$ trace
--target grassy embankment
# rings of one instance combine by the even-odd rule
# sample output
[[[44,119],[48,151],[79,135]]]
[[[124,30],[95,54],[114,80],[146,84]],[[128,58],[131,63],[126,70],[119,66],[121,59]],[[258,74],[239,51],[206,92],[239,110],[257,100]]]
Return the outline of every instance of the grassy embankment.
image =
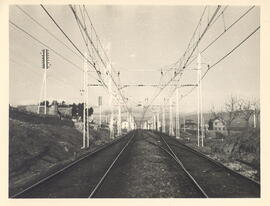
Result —
[[[98,131],[90,130],[91,144],[90,149],[86,150],[81,150],[82,138],[81,132],[77,130],[71,120],[59,120],[58,117],[41,115],[20,111],[15,108],[10,108],[9,129],[9,186],[10,194],[16,193],[51,173],[58,170],[67,164],[73,161],[83,154],[96,148],[100,145],[109,142],[108,134],[107,131]]]
[[[190,137],[190,141],[186,141],[186,144],[223,163],[229,167],[237,171],[258,181],[259,181],[260,177],[260,131],[250,128],[245,130],[237,132],[232,132],[230,136],[224,136],[224,139],[218,138],[214,138],[212,139],[206,138],[204,143],[205,147],[197,147],[197,137],[195,134],[191,135],[187,133],[182,132],[183,137]]]

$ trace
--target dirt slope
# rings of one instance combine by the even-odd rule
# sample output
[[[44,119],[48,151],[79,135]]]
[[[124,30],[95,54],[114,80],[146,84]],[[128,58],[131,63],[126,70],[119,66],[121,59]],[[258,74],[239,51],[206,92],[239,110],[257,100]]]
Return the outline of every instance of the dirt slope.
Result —
[[[68,163],[74,160],[84,153],[94,149],[99,145],[106,143],[110,141],[105,131],[99,132],[90,130],[91,138],[91,145],[89,150],[81,150],[82,140],[82,134],[73,125],[75,124],[63,124],[61,123],[51,124],[47,122],[46,118],[42,117],[41,120],[35,122],[22,119],[20,112],[19,118],[10,110],[9,129],[9,184],[10,194],[13,194],[32,184],[41,178],[59,169]],[[36,121],[38,117],[35,117]]]

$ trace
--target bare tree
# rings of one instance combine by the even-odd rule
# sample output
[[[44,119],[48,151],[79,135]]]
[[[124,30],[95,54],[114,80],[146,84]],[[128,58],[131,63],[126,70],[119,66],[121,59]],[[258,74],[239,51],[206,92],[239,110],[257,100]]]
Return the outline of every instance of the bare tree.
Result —
[[[228,99],[225,104],[225,110],[226,116],[225,114],[224,122],[226,123],[226,127],[228,132],[228,136],[229,134],[230,136],[231,126],[233,122],[239,115],[239,99],[235,96],[231,95]]]
[[[259,122],[260,116],[260,103],[258,99],[257,99],[253,102],[254,112],[254,119],[255,123],[254,127],[256,128],[260,128],[259,126],[260,120]]]
[[[241,99],[240,104],[240,117],[246,121],[246,127],[249,128],[249,121],[252,115],[254,115],[254,127],[256,126],[255,122],[257,122],[258,117],[260,113],[259,103],[258,100],[254,99]]]
[[[210,111],[211,115],[212,118],[217,119],[223,119],[223,113],[225,113],[221,110],[216,110],[214,106],[213,105]]]
[[[240,116],[244,121],[245,119],[246,124],[246,128],[249,128],[249,122],[250,118],[254,113],[252,100],[248,99],[241,99],[239,102],[239,108]]]
[[[211,113],[211,115],[215,118],[217,118],[222,121],[225,125],[228,132],[228,135],[230,135],[231,130],[231,126],[233,122],[239,115],[239,106],[240,106],[238,98],[235,96],[231,95],[225,103],[224,108],[223,110],[217,111],[212,108]]]

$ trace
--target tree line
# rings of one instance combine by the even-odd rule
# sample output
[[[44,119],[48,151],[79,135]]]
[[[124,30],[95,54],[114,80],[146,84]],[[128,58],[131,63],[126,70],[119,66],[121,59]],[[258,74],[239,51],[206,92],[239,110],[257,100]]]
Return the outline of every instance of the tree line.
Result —
[[[73,108],[71,110],[71,114],[73,118],[81,118],[82,120],[83,116],[83,110],[84,106],[83,103],[81,103],[75,104],[77,103],[68,104],[64,101],[59,102],[55,100],[50,103],[47,99],[46,104],[47,107],[54,105],[52,104],[55,104],[60,107],[69,107]],[[89,107],[88,112],[88,116],[90,116],[92,115],[94,111],[92,107]],[[44,105],[45,103],[45,101],[43,101],[39,103],[41,104],[39,105]],[[85,115],[86,113],[87,109],[86,111],[85,109]]]
[[[240,98],[236,96],[231,95],[226,101],[222,108],[218,110],[217,110],[213,107],[212,106],[211,113],[212,117],[215,118],[220,119],[225,125],[227,129],[228,133],[229,136],[230,134],[232,125],[234,121],[238,118],[240,118],[245,121],[245,125],[247,129],[248,128],[250,127],[249,123],[250,119],[253,115],[255,116],[255,120],[257,123],[256,128],[260,128],[258,126],[258,122],[260,114],[260,107],[259,100],[252,98]]]

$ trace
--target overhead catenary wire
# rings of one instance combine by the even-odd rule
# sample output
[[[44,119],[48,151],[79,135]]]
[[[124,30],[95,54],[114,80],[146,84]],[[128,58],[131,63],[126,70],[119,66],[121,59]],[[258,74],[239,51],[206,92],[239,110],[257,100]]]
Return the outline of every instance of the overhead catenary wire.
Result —
[[[235,21],[230,25],[226,25],[226,27],[222,33],[220,34],[212,41],[201,51],[199,52],[201,53],[205,51],[213,45],[214,45],[214,43],[220,39],[222,35],[223,35],[231,28],[235,25],[237,25],[237,22],[250,12],[255,6],[253,6],[250,8]],[[105,60],[104,59],[105,56],[107,60],[107,56],[105,51],[101,51],[100,53],[101,48],[103,48],[101,42],[99,47],[98,43],[97,42],[96,47],[97,49],[101,55],[101,59]],[[226,54],[222,60],[222,58],[210,66],[210,63],[209,65],[206,72],[202,77],[201,81],[202,80],[209,70],[214,67],[226,58]],[[177,74],[179,78],[179,76],[183,77],[181,75],[183,71],[183,68],[181,67],[187,59],[184,59],[183,61],[183,56],[181,60],[180,58],[178,61],[182,60],[181,65],[179,63],[179,67],[180,69],[178,73]],[[226,7],[220,12],[221,13],[217,12],[216,16],[210,25],[210,26],[214,24],[217,20],[217,17],[222,16],[227,7]],[[83,37],[87,38],[87,36],[85,34],[83,35],[84,30],[86,30],[87,25],[84,18],[81,18],[83,21],[84,28],[79,27]],[[186,66],[186,67],[190,65],[195,58],[196,60],[195,55],[190,55],[190,57],[191,57]],[[193,50],[197,43],[196,41],[193,45],[187,47],[187,49]],[[80,8],[81,16],[83,17],[87,17],[86,13],[82,13],[81,6]],[[100,64],[101,65],[97,64],[99,65],[94,65],[95,68],[102,68],[102,65]],[[71,50],[78,56],[80,56],[79,52],[78,54],[73,48]],[[92,32],[90,38],[91,40],[92,38],[94,44],[99,40],[95,41],[94,40],[92,36]],[[119,84],[116,84],[116,90],[119,91],[122,89],[119,90]],[[165,79],[160,78],[163,80],[166,80],[165,83],[167,83],[167,77],[167,76],[163,78]],[[165,81],[160,82],[159,82],[163,88],[163,86],[166,85],[162,83]],[[91,26],[91,30],[95,31],[94,27]],[[71,45],[67,45],[63,42],[69,49]],[[110,72],[110,77],[113,78],[113,74],[111,73]],[[89,44],[90,48],[91,49],[95,48]],[[108,61],[107,63],[106,60],[104,61],[107,66],[108,63]],[[235,51],[230,51],[229,55]],[[96,34],[95,34],[98,39],[99,39],[98,35]],[[168,89],[168,85],[164,87]],[[18,29],[15,25],[11,25],[13,26]],[[175,79],[178,81],[180,79],[174,78]],[[76,10],[77,12],[77,14],[79,14],[78,10]],[[176,67],[178,67],[178,65],[173,65]],[[84,5],[84,9],[87,11],[85,7]],[[200,38],[200,34],[198,38],[199,40]],[[66,57],[69,60],[65,55],[62,56]],[[115,82],[118,82],[118,79],[116,79],[117,81]],[[194,53],[196,53],[196,48],[195,51]],[[91,59],[88,60],[91,62]],[[236,50],[238,47],[234,49]],[[99,81],[100,83],[100,80],[96,80]],[[10,24],[12,24],[11,21]],[[256,29],[259,30],[259,28]],[[79,46],[78,49],[80,49]],[[187,51],[188,50],[184,51],[187,52]],[[100,63],[100,62],[101,61],[97,62]],[[256,32],[255,30],[254,33]],[[191,58],[193,58],[194,56],[194,59]]]
[[[97,80],[100,82],[105,86],[103,87],[107,87],[107,86],[100,74],[100,71],[98,71],[94,64],[89,59],[84,56],[84,55],[80,50],[75,44],[68,36],[61,27],[52,16],[45,7],[42,4],[40,5],[49,17],[57,27],[68,40],[73,46],[87,62],[93,67],[100,79],[101,80]]]
[[[183,66],[183,68],[185,68],[190,59],[198,46],[198,45],[201,41],[204,36],[209,28],[211,24],[218,12],[221,6],[218,6],[211,18],[208,23],[206,27],[202,33],[199,37],[194,47],[191,52],[191,53],[185,62]]]
[[[239,17],[232,23],[225,29],[227,30],[225,30],[212,41],[201,51],[200,50],[201,55],[203,53],[219,39],[235,25],[243,18],[253,9],[256,7],[254,6],[252,6]],[[195,57],[187,64],[187,68],[192,62],[194,62],[195,59],[196,61],[196,57]],[[174,90],[170,93],[169,97],[171,97],[175,91],[176,89],[175,87]],[[227,7],[225,7],[221,13],[220,12],[219,16],[224,12]],[[193,87],[191,90],[193,91]],[[187,95],[182,95],[185,96]],[[216,19],[217,21],[217,18]]]
[[[89,49],[89,45],[86,38],[83,33],[82,29],[83,29],[85,28],[81,28],[81,27],[78,23],[76,18],[76,20],[77,24],[82,37],[88,52],[90,57],[91,57],[93,62],[94,62],[94,58],[93,60],[93,55],[91,55],[91,53]],[[105,84],[101,84],[102,87],[104,87],[106,92],[109,93],[107,86]],[[86,25],[84,22],[84,26],[86,27]],[[82,12],[81,14],[81,15],[83,19]],[[96,64],[94,63],[94,64],[96,68]]]
[[[195,29],[191,38],[188,46],[186,50],[179,60],[177,60],[174,64],[180,63],[182,59],[189,50],[194,47],[194,44],[191,48],[190,46],[193,39],[196,33],[196,32],[201,24],[201,20],[202,22],[201,18],[204,16],[205,10],[204,10],[198,23]],[[217,16],[213,21],[210,26],[213,26],[215,23],[223,13],[227,10],[228,6],[225,6],[221,12]],[[209,23],[209,7],[205,8],[207,7],[204,8],[208,10],[208,20],[207,20]],[[167,71],[170,71],[174,68],[172,68]],[[196,43],[197,42],[193,43],[196,44]]]
[[[148,109],[154,101],[167,86],[176,78],[179,74],[182,75],[182,72],[185,68],[191,57],[198,46],[200,42],[203,38],[205,34],[212,24],[211,24],[218,12],[221,6],[219,5],[218,5],[211,17],[211,18],[205,28],[201,35],[199,37],[195,44],[195,45],[192,50],[181,69],[177,72],[176,73],[159,91],[152,99],[150,103],[146,108],[143,113],[142,118],[142,119],[144,118],[144,114],[146,113]]]
[[[238,48],[244,43],[253,35],[260,29],[260,26],[259,26],[254,30],[239,43],[234,47],[227,53],[222,57],[210,66],[207,69],[204,73],[199,81],[202,81],[210,70],[211,69],[213,68],[222,61],[230,55]],[[190,94],[197,86],[195,86],[191,88],[191,90],[182,96],[183,98]]]
[[[253,6],[250,8],[245,12],[231,24],[227,28],[212,41],[201,51],[200,50],[201,55],[203,53],[210,47],[219,39],[227,32],[235,25],[245,16],[253,9],[256,7],[254,6]],[[196,57],[192,59],[187,66],[189,66],[196,58]]]
[[[253,31],[245,38],[231,50],[225,55],[209,67],[208,68],[204,74],[203,73],[202,78],[201,80],[205,77],[209,70],[214,67],[222,61],[232,53],[245,42],[260,29],[260,26],[259,26]]]
[[[33,67],[31,67],[27,64],[23,63],[26,65],[24,65],[21,63],[11,58],[10,57],[10,61],[19,66],[22,66],[18,68],[24,68],[26,70],[32,70],[30,71],[34,73],[31,74],[34,74],[36,76],[40,76],[40,73],[36,70],[30,69]],[[69,87],[73,88],[73,86],[72,86],[63,80],[54,76],[48,75],[48,78],[50,78],[56,81],[56,82],[59,86],[63,86],[58,82],[60,82],[66,86]]]
[[[86,27],[84,31],[88,39],[97,55],[104,67],[106,68],[107,65],[104,60],[101,56],[101,55],[97,48],[94,44],[93,40],[90,37],[88,33]],[[129,107],[127,105],[126,99],[123,95],[120,89],[119,90],[119,85],[118,85],[110,72],[108,72],[108,74],[116,88],[118,92],[121,97],[124,104],[127,110],[131,113],[131,111]],[[81,27],[83,27],[82,23],[79,18],[75,10],[72,5],[69,5],[69,6],[71,10],[74,15],[75,19],[77,20]],[[109,63],[112,66],[110,63],[110,60]]]
[[[194,37],[195,37],[195,35],[202,21],[204,15],[207,8],[207,6],[205,6],[200,18],[198,23],[195,29],[189,42],[186,50],[182,56],[185,57],[186,54],[190,48],[190,46]]]
[[[74,66],[74,68],[79,69],[77,70],[82,71],[82,69],[77,65],[61,54],[50,46],[40,40],[28,32],[24,29],[13,22],[14,21],[9,20],[9,23],[17,29],[26,34],[26,35],[34,40],[40,44],[47,48],[61,58],[70,64]],[[99,80],[97,79],[91,75],[90,75],[91,77],[97,81]]]
[[[87,41],[87,38],[90,42],[92,41],[91,38],[89,39],[86,34],[84,36],[83,31],[86,31],[87,29],[85,22],[84,20],[84,25],[80,24],[82,22],[79,22],[79,18],[76,14],[75,19],[77,24],[79,28],[81,34],[83,38],[84,42],[89,54],[91,53],[89,49],[89,45]],[[109,93],[108,88],[108,87],[104,81],[101,76],[101,73],[98,69],[97,71],[96,65],[94,62],[94,67],[98,74],[102,80],[103,84],[101,85],[106,89],[107,93]],[[93,62],[93,58],[91,54],[91,56]],[[93,44],[91,44],[92,46],[93,49]],[[82,14],[81,12],[81,15],[83,18]]]
[[[42,7],[42,8],[53,22],[62,33],[68,40],[72,45],[81,55],[82,56],[85,58],[84,55],[75,44],[70,38],[63,30],[60,26],[51,15],[45,7],[41,4],[40,6]],[[91,61],[90,64],[92,64]]]
[[[77,56],[81,58],[81,56],[73,50],[65,43],[61,40],[55,35],[51,32],[44,26],[39,22],[32,16],[27,12],[20,6],[18,5],[15,6],[20,10],[33,21],[38,25],[50,35],[59,42],[63,45],[70,51]]]

